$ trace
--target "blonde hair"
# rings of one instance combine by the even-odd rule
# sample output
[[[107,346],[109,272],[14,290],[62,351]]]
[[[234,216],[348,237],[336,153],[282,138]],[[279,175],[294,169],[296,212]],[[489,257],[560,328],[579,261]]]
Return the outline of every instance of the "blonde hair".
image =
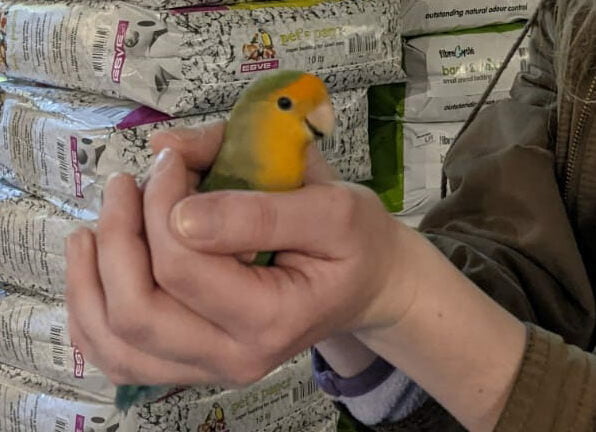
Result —
[[[554,61],[557,76],[559,97],[570,97],[590,103],[596,103],[596,87],[591,94],[585,94],[585,89],[578,89],[579,84],[587,80],[591,82],[596,79],[596,0],[557,0],[555,7],[555,15],[556,27]]]

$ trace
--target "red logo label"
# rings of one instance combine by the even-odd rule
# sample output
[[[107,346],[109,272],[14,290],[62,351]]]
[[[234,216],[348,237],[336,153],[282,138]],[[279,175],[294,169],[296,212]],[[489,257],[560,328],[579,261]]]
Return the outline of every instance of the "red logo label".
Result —
[[[114,47],[115,52],[113,61],[111,74],[113,82],[120,83],[122,71],[126,58],[125,44],[124,43],[129,22],[127,21],[119,21],[117,31]]]
[[[82,184],[80,166],[79,168],[78,153],[77,154],[78,147],[77,138],[71,135],[70,140],[71,162],[73,169],[75,184],[75,192],[77,198],[84,198],[82,191]]]
[[[79,414],[77,414],[75,420],[75,432],[84,432],[85,429],[84,424],[85,426],[85,417]]]
[[[74,370],[74,374],[75,378],[80,378],[80,379],[84,378],[84,369],[85,361],[83,356],[79,349],[75,346],[73,348]]]
[[[259,62],[251,63],[245,63],[241,65],[241,73],[264,71],[278,69],[279,67],[279,60],[271,60]]]

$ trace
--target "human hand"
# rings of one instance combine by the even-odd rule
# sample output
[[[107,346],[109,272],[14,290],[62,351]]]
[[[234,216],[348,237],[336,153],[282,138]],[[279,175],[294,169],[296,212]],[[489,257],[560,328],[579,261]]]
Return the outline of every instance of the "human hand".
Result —
[[[207,168],[220,143],[207,132],[200,147],[190,148],[177,138],[164,146],[183,149],[184,158],[176,150],[163,151],[144,192],[144,202],[131,177],[119,175],[109,181],[96,236],[88,231],[79,232],[69,241],[67,256],[68,303],[73,337],[85,354],[117,384],[216,383],[233,386],[254,382],[285,360],[318,341],[335,334],[395,323],[413,295],[408,289],[394,289],[408,272],[400,265],[404,239],[411,233],[389,216],[373,193],[361,187],[330,181],[331,173],[316,152],[310,153],[313,169],[309,171],[309,181],[326,176],[320,184],[309,184],[294,193],[267,193],[230,191],[188,195],[195,169]],[[234,257],[258,250],[279,250],[274,268],[247,266]],[[198,236],[202,228],[207,236]]]
[[[199,180],[197,170],[202,170],[216,156],[209,149],[198,152],[194,146],[204,140],[204,134],[212,134],[215,141],[221,140],[223,136],[223,123],[209,129],[179,129],[160,132],[153,136],[153,152],[158,153],[165,148],[172,148],[180,152],[186,164],[188,171],[189,187],[192,193]],[[375,360],[376,354],[369,349],[351,334],[338,334],[317,343],[316,346],[319,352],[338,374],[346,377],[357,375]],[[335,171],[325,160],[315,146],[309,148],[306,178],[306,183],[317,183],[340,180],[340,176]],[[249,264],[254,257],[253,253],[239,254],[238,258]]]

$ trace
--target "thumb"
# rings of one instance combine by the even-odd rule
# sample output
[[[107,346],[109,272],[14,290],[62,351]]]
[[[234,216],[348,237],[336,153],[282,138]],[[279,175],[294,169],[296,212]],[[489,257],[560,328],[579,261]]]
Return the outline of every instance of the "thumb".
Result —
[[[312,143],[307,149],[307,160],[305,176],[305,183],[309,184],[312,183],[318,183],[330,181],[340,180],[340,176],[336,170],[331,166],[327,162],[320,150]]]
[[[343,249],[336,246],[348,237],[354,218],[353,212],[360,206],[365,188],[345,183],[323,183],[308,185],[296,191],[283,193],[275,193],[236,191],[213,192],[189,196],[177,203],[172,212],[170,223],[171,229],[187,247],[206,252],[228,254],[236,254],[259,251],[299,251],[307,254],[332,258],[339,258]]]

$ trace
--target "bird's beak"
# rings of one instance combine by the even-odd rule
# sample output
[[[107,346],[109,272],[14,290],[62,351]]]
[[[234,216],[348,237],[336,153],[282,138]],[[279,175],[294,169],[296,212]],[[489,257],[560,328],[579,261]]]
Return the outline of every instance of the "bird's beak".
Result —
[[[318,106],[306,116],[306,122],[309,128],[316,137],[329,136],[333,133],[335,126],[335,114],[331,101],[327,100],[318,105]]]

